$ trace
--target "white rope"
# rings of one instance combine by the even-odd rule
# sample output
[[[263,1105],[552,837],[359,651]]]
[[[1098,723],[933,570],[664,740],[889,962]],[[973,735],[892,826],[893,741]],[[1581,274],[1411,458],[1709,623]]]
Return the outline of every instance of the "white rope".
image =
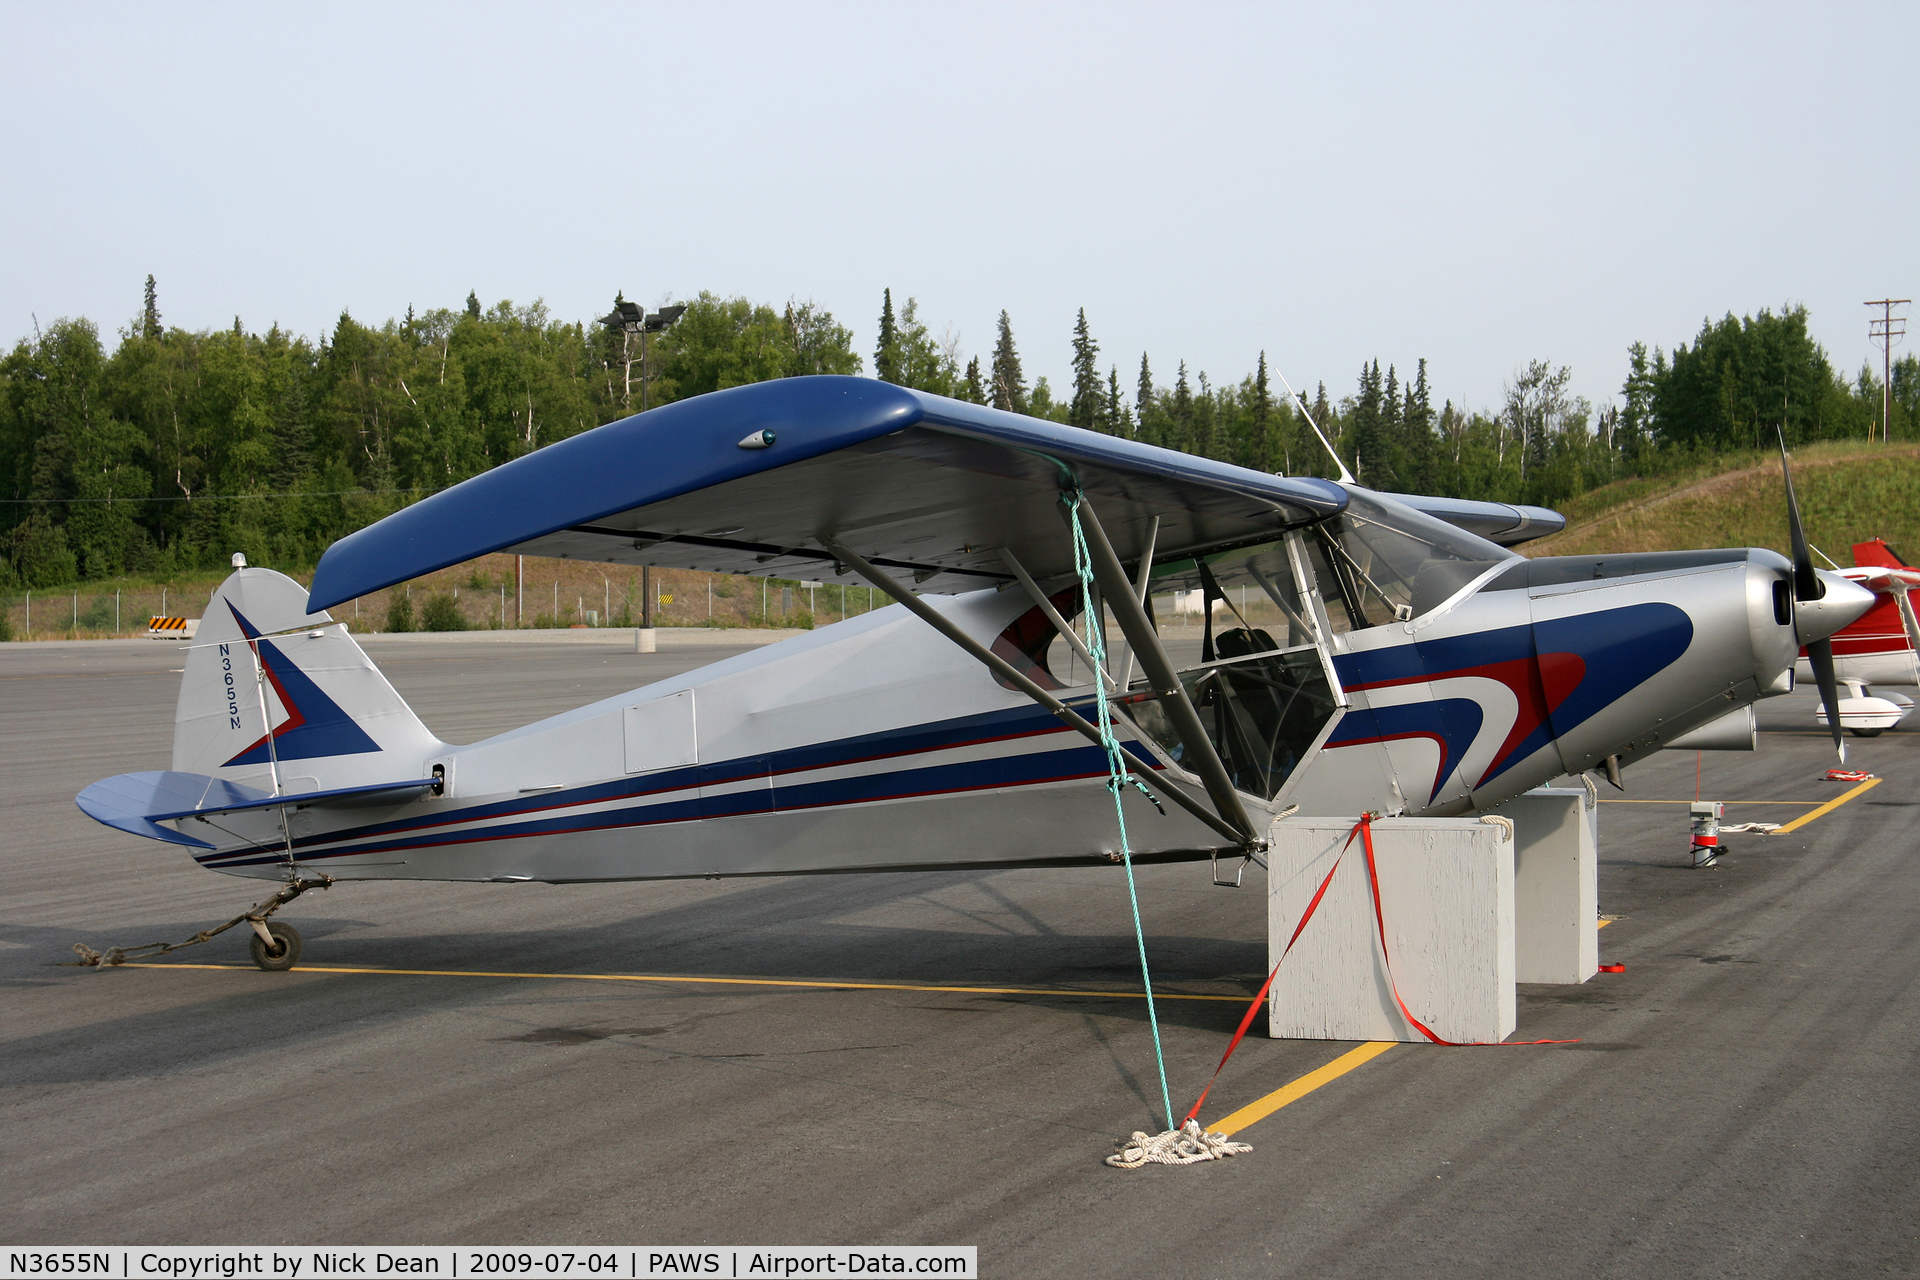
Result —
[[[1503,832],[1501,843],[1512,843],[1515,837],[1515,826],[1512,819],[1498,815],[1481,815],[1479,819],[1480,823],[1500,828]]]
[[[1762,822],[1750,822],[1741,824],[1720,826],[1718,831],[1722,834],[1741,833],[1754,833],[1769,834],[1779,829],[1782,824]]]
[[[1136,1130],[1127,1141],[1116,1143],[1116,1153],[1106,1158],[1105,1163],[1113,1167],[1126,1169],[1139,1168],[1149,1164],[1183,1165],[1221,1159],[1251,1151],[1251,1145],[1231,1141],[1226,1134],[1203,1131],[1197,1120],[1189,1119],[1182,1128],[1154,1135]]]

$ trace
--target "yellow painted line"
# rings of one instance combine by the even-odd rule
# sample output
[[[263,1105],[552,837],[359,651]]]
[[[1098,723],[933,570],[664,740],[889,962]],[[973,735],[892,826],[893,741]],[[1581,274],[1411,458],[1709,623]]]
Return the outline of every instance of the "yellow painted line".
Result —
[[[1399,1042],[1368,1042],[1248,1105],[1207,1126],[1208,1131],[1231,1135],[1250,1126],[1387,1051]]]
[[[1826,802],[1818,800],[1726,800],[1721,802],[1729,806],[1740,805],[1781,805],[1816,806]],[[1686,805],[1696,802],[1687,800],[1602,799],[1600,803],[1615,804]]]
[[[1075,989],[1040,989],[898,984],[845,981],[825,981],[700,977],[666,975],[543,973],[488,971],[444,971],[299,965],[293,972],[345,974],[546,979],[673,984],[761,986],[824,989],[876,990],[939,993],[1062,996],[1101,999],[1145,999],[1143,991],[1098,991]],[[121,967],[245,971],[253,970],[251,965],[171,963],[133,963]],[[1246,996],[1156,992],[1156,999],[1245,1003]]]
[[[1780,827],[1770,834],[1775,835],[1787,834],[1828,813],[1878,785],[1883,779],[1876,777],[1861,783],[1840,796]]]

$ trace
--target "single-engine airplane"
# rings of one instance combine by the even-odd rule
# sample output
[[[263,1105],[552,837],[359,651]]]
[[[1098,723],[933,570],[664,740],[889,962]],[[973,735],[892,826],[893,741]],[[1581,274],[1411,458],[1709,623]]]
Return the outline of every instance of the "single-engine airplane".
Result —
[[[1885,690],[1884,686],[1912,686],[1920,683],[1920,626],[1908,594],[1920,584],[1920,570],[1908,565],[1896,550],[1879,537],[1852,547],[1855,568],[1837,570],[1841,576],[1875,593],[1874,603],[1866,613],[1831,637],[1836,677],[1843,691],[1839,706],[1841,725],[1857,736],[1872,737],[1897,724],[1914,706],[1912,698]],[[1811,676],[1811,663],[1804,650],[1796,669]],[[1821,725],[1828,722],[1824,707],[1815,714]]]
[[[1749,725],[1753,701],[1791,688],[1795,652],[1808,645],[1833,705],[1829,636],[1872,605],[1870,591],[1811,565],[1788,480],[1794,560],[1760,549],[1523,559],[1510,547],[1564,524],[1542,509],[1375,492],[1350,483],[1272,475],[859,378],[809,376],[723,390],[608,424],[493,469],[338,541],[320,561],[310,595],[278,572],[241,566],[216,592],[184,665],[171,770],[110,778],[81,792],[79,807],[108,826],[181,846],[208,869],[304,886],[304,878],[566,882],[1118,862],[1108,737],[1095,722],[1099,680],[1129,777],[1118,789],[1133,853],[1147,862],[1253,857],[1280,813],[1458,815],[1487,811],[1559,775],[1621,764]],[[871,584],[898,603],[466,746],[442,742],[410,711],[328,607],[492,551]],[[1207,606],[1198,662],[1176,659],[1155,622],[1152,594],[1198,589]],[[298,952],[297,934],[256,924],[255,962],[284,968]],[[1126,642],[1097,664],[1110,625]],[[1236,624],[1213,634],[1217,599]]]

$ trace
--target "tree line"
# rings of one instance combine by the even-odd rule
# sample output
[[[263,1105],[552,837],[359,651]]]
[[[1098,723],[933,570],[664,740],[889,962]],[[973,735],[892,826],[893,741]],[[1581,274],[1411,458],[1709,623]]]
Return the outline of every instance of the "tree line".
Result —
[[[1810,336],[1805,307],[1705,322],[1695,339],[1668,352],[1636,341],[1629,349],[1630,371],[1616,403],[1597,407],[1571,391],[1571,369],[1532,359],[1504,385],[1501,404],[1479,409],[1432,403],[1426,359],[1417,359],[1407,374],[1376,359],[1362,364],[1352,391],[1335,399],[1320,381],[1309,402],[1272,386],[1264,351],[1239,381],[1217,382],[1179,361],[1171,387],[1157,379],[1147,353],[1123,395],[1119,365],[1109,363],[1104,377],[1084,309],[1072,331],[1072,386],[1056,393],[1043,376],[1028,386],[1006,311],[984,375],[976,358],[961,366],[956,342],[931,339],[911,297],[896,319],[889,290],[883,301],[875,371],[889,381],[1259,469],[1294,475],[1337,476],[1327,445],[1337,450],[1359,482],[1381,490],[1550,505],[1619,479],[1686,468],[1727,452],[1771,447],[1779,428],[1790,445],[1818,440],[1871,438],[1880,426],[1882,397],[1878,372],[1868,364],[1849,380]],[[1893,439],[1920,438],[1920,360],[1909,354],[1892,366],[1890,430]]]
[[[218,567],[238,548],[258,563],[309,567],[330,542],[414,500],[545,445],[650,406],[776,377],[867,371],[849,329],[812,301],[772,305],[700,292],[672,326],[645,341],[591,322],[555,320],[541,302],[436,309],[367,325],[346,313],[318,340],[273,328],[190,331],[164,323],[151,276],[140,311],[109,348],[91,320],[61,319],[18,341],[0,368],[0,591],[131,576],[160,577]],[[1338,472],[1310,424],[1317,424],[1363,484],[1382,489],[1551,505],[1609,481],[1766,444],[1781,424],[1791,441],[1867,436],[1882,401],[1873,369],[1845,379],[1808,334],[1804,308],[1712,323],[1670,352],[1635,344],[1619,403],[1597,408],[1570,392],[1570,370],[1534,359],[1505,386],[1502,404],[1480,409],[1431,404],[1427,365],[1363,364],[1351,391],[1334,397],[1322,380],[1304,404],[1272,384],[1264,352],[1240,379],[1218,381],[1178,360],[1169,386],[1145,352],[1124,382],[1117,362],[1105,362],[1083,309],[1072,328],[1069,382],[1056,390],[1044,375],[1028,382],[1008,314],[1002,311],[990,352],[967,356],[951,328],[936,336],[913,296],[897,307],[885,290],[871,372],[885,381],[1268,471],[1331,476]],[[1920,362],[1908,355],[1893,370],[1894,437],[1920,435]]]

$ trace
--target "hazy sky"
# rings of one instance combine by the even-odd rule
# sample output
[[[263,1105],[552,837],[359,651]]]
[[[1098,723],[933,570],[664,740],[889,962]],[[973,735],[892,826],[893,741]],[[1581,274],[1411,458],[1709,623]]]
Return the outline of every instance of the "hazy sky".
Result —
[[[143,278],[155,274],[167,324],[327,332],[343,307],[365,322],[465,300],[543,299],[563,319],[602,315],[616,288],[653,303],[707,289],[772,302],[812,298],[851,326],[869,365],[883,286],[982,354],[1005,307],[1030,375],[1064,382],[1077,307],[1130,390],[1144,348],[1164,384],[1180,359],[1224,382],[1249,373],[1260,349],[1287,378],[1349,392],[1362,361],[1429,362],[1436,398],[1487,407],[1529,357],[1572,365],[1576,389],[1599,402],[1618,392],[1629,342],[1688,342],[1706,317],[1803,302],[1836,364],[1852,371],[1871,353],[1863,299],[1920,295],[1913,217],[1920,180],[1913,130],[1920,5],[1763,5],[639,4],[381,5],[46,4],[1,7],[0,92],[6,127],[0,339],[31,335],[34,319],[87,315],[109,336],[138,312]]]

